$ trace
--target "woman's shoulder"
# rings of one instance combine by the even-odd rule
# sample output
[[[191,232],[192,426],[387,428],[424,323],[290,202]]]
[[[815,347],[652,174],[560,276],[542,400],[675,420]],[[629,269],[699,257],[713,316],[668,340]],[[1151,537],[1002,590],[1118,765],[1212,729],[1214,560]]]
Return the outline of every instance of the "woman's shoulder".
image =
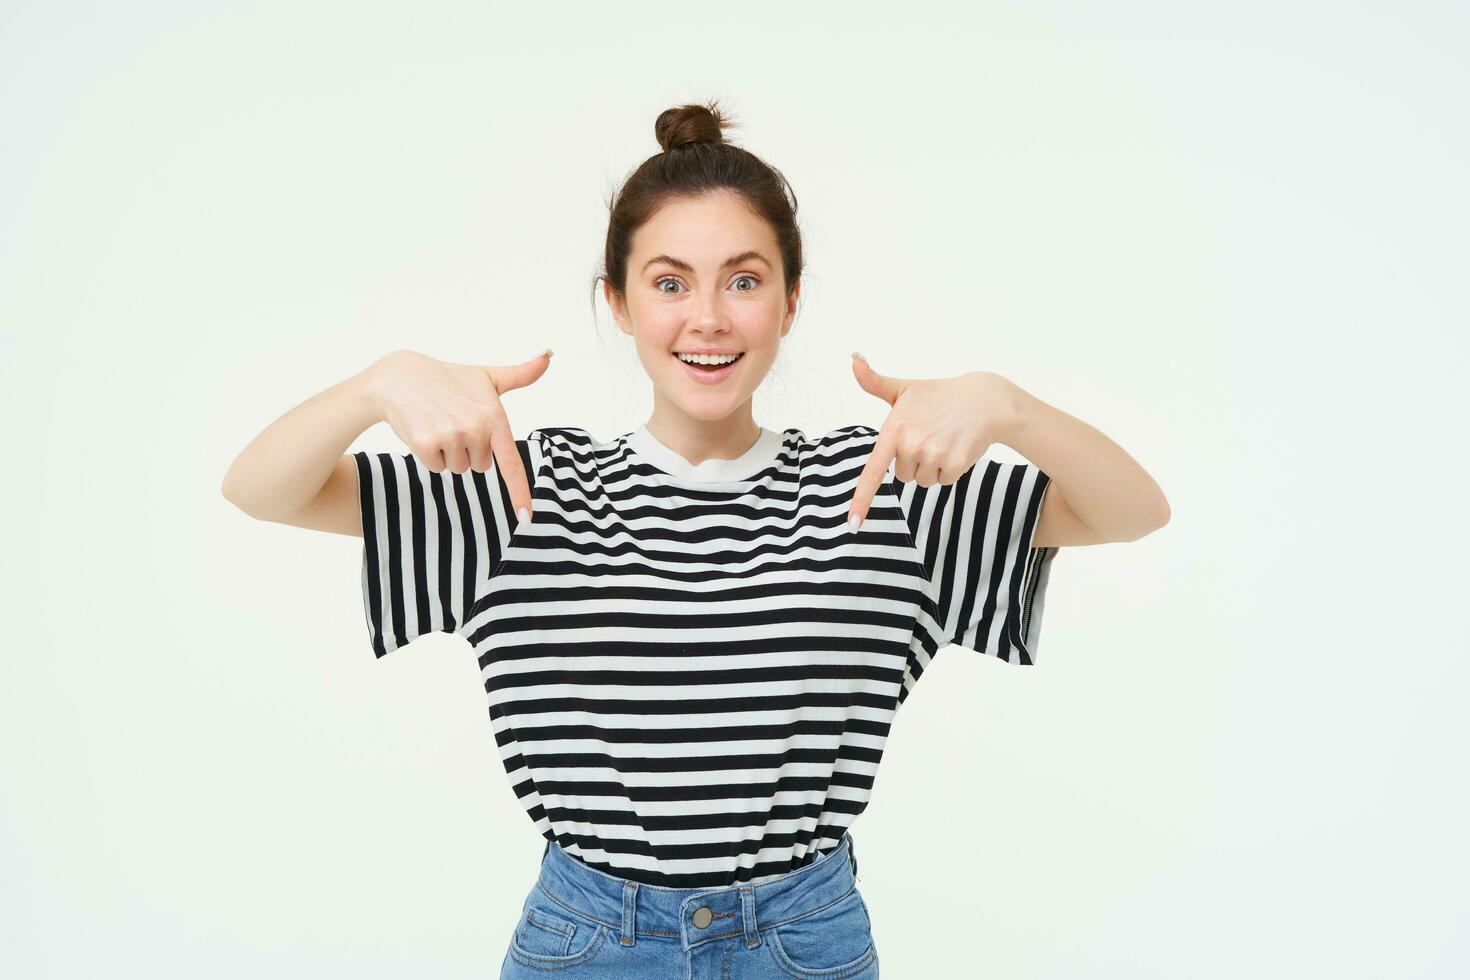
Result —
[[[530,430],[521,441],[539,443],[544,447],[553,445],[580,448],[586,446],[596,446],[601,444],[603,440],[599,440],[584,428],[572,426],[545,426]]]
[[[851,438],[855,436],[875,436],[878,430],[870,426],[862,424],[850,424],[834,428],[825,434],[823,438],[834,439],[840,439]]]
[[[837,447],[858,444],[870,444],[878,434],[878,430],[870,426],[859,424],[848,424],[831,429],[814,439],[808,440],[815,445],[825,447]]]
[[[774,429],[777,434],[789,439],[793,438],[806,443],[819,445],[850,440],[854,438],[876,436],[878,431],[870,426],[859,424],[850,424],[832,428],[815,436],[809,436],[804,429],[793,426]]]

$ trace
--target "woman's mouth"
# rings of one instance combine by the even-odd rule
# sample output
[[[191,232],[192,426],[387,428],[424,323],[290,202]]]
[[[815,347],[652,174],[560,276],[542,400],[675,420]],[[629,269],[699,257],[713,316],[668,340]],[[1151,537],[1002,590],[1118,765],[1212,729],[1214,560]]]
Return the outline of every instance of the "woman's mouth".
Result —
[[[732,374],[736,365],[743,359],[744,351],[728,355],[690,354],[674,352],[672,356],[680,363],[685,371],[696,381],[706,384],[718,383]]]

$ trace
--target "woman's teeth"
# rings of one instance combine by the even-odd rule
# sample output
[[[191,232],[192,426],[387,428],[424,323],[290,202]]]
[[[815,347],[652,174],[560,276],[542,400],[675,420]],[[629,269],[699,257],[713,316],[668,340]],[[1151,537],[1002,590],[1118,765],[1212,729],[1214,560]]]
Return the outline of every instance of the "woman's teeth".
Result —
[[[732,363],[743,354],[718,355],[706,354],[690,354],[675,352],[675,356],[687,363],[703,365],[720,365]]]

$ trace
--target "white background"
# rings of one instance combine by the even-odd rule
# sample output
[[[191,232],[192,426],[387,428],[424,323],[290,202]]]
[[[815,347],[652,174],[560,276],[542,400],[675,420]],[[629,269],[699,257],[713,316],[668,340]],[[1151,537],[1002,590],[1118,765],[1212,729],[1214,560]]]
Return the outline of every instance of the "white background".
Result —
[[[886,978],[1446,977],[1467,972],[1465,513],[1466,25],[1464,5],[1335,3],[689,4],[11,3],[0,20],[0,402],[6,430],[0,713],[0,975],[21,978],[494,977],[542,848],[497,759],[474,660],[463,638],[434,635],[375,662],[362,617],[360,540],[251,521],[219,496],[220,479],[237,453],[276,416],[399,347],[461,362],[509,364],[554,347],[548,375],[506,398],[518,431],[567,424],[610,438],[647,420],[651,391],[629,343],[591,293],[613,188],[656,147],[652,122],[664,107],[719,97],[743,125],[726,135],[782,169],[797,192],[809,261],[800,315],[755,406],[758,422],[819,434],[848,423],[881,424],[884,406],[852,381],[850,350],[897,377],[993,370],[1114,437],[1161,483],[1174,512],[1167,528],[1136,543],[1063,550],[1054,566],[1036,667],[1020,668],[950,646],[899,714],[870,805],[853,832]],[[398,449],[384,424],[354,448]]]

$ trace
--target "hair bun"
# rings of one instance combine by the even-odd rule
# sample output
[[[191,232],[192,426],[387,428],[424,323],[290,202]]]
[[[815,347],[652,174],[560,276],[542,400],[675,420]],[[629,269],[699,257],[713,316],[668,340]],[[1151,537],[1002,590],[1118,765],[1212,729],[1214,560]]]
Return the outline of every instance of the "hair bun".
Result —
[[[724,143],[721,129],[734,124],[729,116],[719,110],[716,99],[706,104],[689,104],[665,110],[658,115],[655,125],[655,136],[663,151],[668,152],[680,146],[697,143]]]

